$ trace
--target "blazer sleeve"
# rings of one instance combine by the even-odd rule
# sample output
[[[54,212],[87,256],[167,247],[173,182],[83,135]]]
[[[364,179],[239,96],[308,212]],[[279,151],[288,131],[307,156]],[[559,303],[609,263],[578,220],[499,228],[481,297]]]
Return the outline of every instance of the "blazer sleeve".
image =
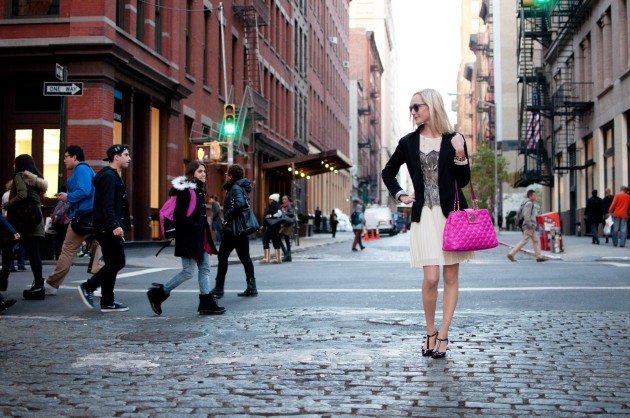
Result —
[[[407,141],[403,139],[399,141],[399,142],[393,154],[388,161],[382,171],[382,179],[390,194],[395,197],[403,189],[400,185],[396,177],[398,174],[401,166],[407,163],[407,154],[406,150],[407,146]]]

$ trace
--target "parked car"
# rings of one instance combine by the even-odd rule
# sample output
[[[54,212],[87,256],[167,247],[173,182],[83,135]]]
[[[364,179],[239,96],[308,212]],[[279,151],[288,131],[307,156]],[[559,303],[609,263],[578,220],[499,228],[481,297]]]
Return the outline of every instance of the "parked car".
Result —
[[[394,219],[393,213],[391,211],[388,207],[370,207],[365,210],[364,215],[366,222],[366,228],[369,230],[378,230],[380,234],[388,234],[392,236],[398,233],[398,228]]]

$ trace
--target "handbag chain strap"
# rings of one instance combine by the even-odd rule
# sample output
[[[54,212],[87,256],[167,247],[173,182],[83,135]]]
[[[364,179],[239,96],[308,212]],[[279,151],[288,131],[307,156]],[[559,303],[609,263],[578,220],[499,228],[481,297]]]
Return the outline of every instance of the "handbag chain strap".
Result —
[[[455,193],[454,206],[453,210],[455,211],[459,211],[460,209],[459,193],[458,192],[459,188],[458,187],[457,180],[455,180]],[[478,204],[474,191],[472,181],[472,179],[469,183],[471,192],[471,196],[473,209],[477,210],[478,208]]]

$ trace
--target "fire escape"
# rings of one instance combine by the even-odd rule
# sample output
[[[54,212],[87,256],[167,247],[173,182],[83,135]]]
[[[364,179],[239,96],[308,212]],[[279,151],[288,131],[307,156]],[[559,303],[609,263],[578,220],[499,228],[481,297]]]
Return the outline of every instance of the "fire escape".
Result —
[[[481,5],[479,16],[484,22],[485,26],[485,30],[475,35],[471,35],[471,40],[469,45],[476,54],[478,58],[478,64],[476,80],[477,82],[477,94],[476,111],[479,121],[479,125],[476,129],[477,133],[477,141],[488,143],[496,140],[496,115],[495,108],[490,104],[494,103],[494,58],[492,0],[484,0]]]
[[[266,120],[268,117],[269,101],[263,96],[263,80],[262,61],[259,46],[261,35],[259,27],[269,25],[269,10],[267,5],[264,0],[242,0],[233,2],[233,10],[236,15],[243,19],[244,25],[244,36],[246,69],[243,101],[238,113],[238,120],[237,125],[243,128],[247,120],[247,116],[251,116],[251,121]]]
[[[589,100],[591,83],[575,83],[574,76],[575,59],[573,49],[573,36],[590,11],[585,0],[559,0],[553,3],[530,1],[526,8],[521,0],[517,16],[518,24],[517,66],[519,89],[519,151],[524,157],[524,165],[514,186],[523,187],[536,183],[552,187],[554,173],[560,174],[585,168],[579,164],[580,159],[575,138],[576,123],[594,104]]]
[[[380,67],[377,65],[371,65],[367,95],[362,98],[360,104],[358,111],[360,117],[366,121],[367,133],[363,135],[358,144],[359,152],[359,165],[361,169],[358,179],[358,185],[362,201],[365,204],[371,203],[372,200],[379,195],[379,176],[380,172],[378,163],[380,156],[380,148],[377,137],[380,113],[376,110],[380,108],[380,95],[378,87],[380,83]]]
[[[249,145],[250,135],[245,135],[246,130],[255,134],[255,121],[266,120],[268,116],[269,103],[262,93],[262,76],[259,46],[259,27],[268,25],[269,19],[269,12],[264,0],[244,0],[239,4],[233,3],[234,13],[242,18],[244,22],[245,37],[246,71],[244,91],[242,101],[236,108],[236,134],[233,138],[233,147],[236,152],[245,155],[244,145]],[[221,145],[221,155],[226,155],[228,137],[222,128],[223,120],[218,118],[210,125],[202,124],[198,122],[193,123],[190,130],[189,139],[193,144],[200,144],[217,141]],[[229,88],[226,99],[226,103],[235,103],[234,88]],[[219,164],[227,164],[224,156]]]

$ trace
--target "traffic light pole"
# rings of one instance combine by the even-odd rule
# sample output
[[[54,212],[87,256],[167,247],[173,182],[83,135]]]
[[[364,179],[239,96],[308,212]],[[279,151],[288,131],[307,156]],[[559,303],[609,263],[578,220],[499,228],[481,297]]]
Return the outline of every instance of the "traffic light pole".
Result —
[[[224,23],[223,8],[223,4],[221,1],[219,4],[220,17],[221,37],[222,63],[223,76],[224,84],[224,95],[226,103],[229,101],[228,94],[228,85],[227,78],[226,61],[225,46]],[[227,163],[230,167],[233,163],[233,136],[228,134],[227,139]]]
[[[233,164],[233,135],[232,137],[231,135],[227,137],[227,161],[229,167]]]

